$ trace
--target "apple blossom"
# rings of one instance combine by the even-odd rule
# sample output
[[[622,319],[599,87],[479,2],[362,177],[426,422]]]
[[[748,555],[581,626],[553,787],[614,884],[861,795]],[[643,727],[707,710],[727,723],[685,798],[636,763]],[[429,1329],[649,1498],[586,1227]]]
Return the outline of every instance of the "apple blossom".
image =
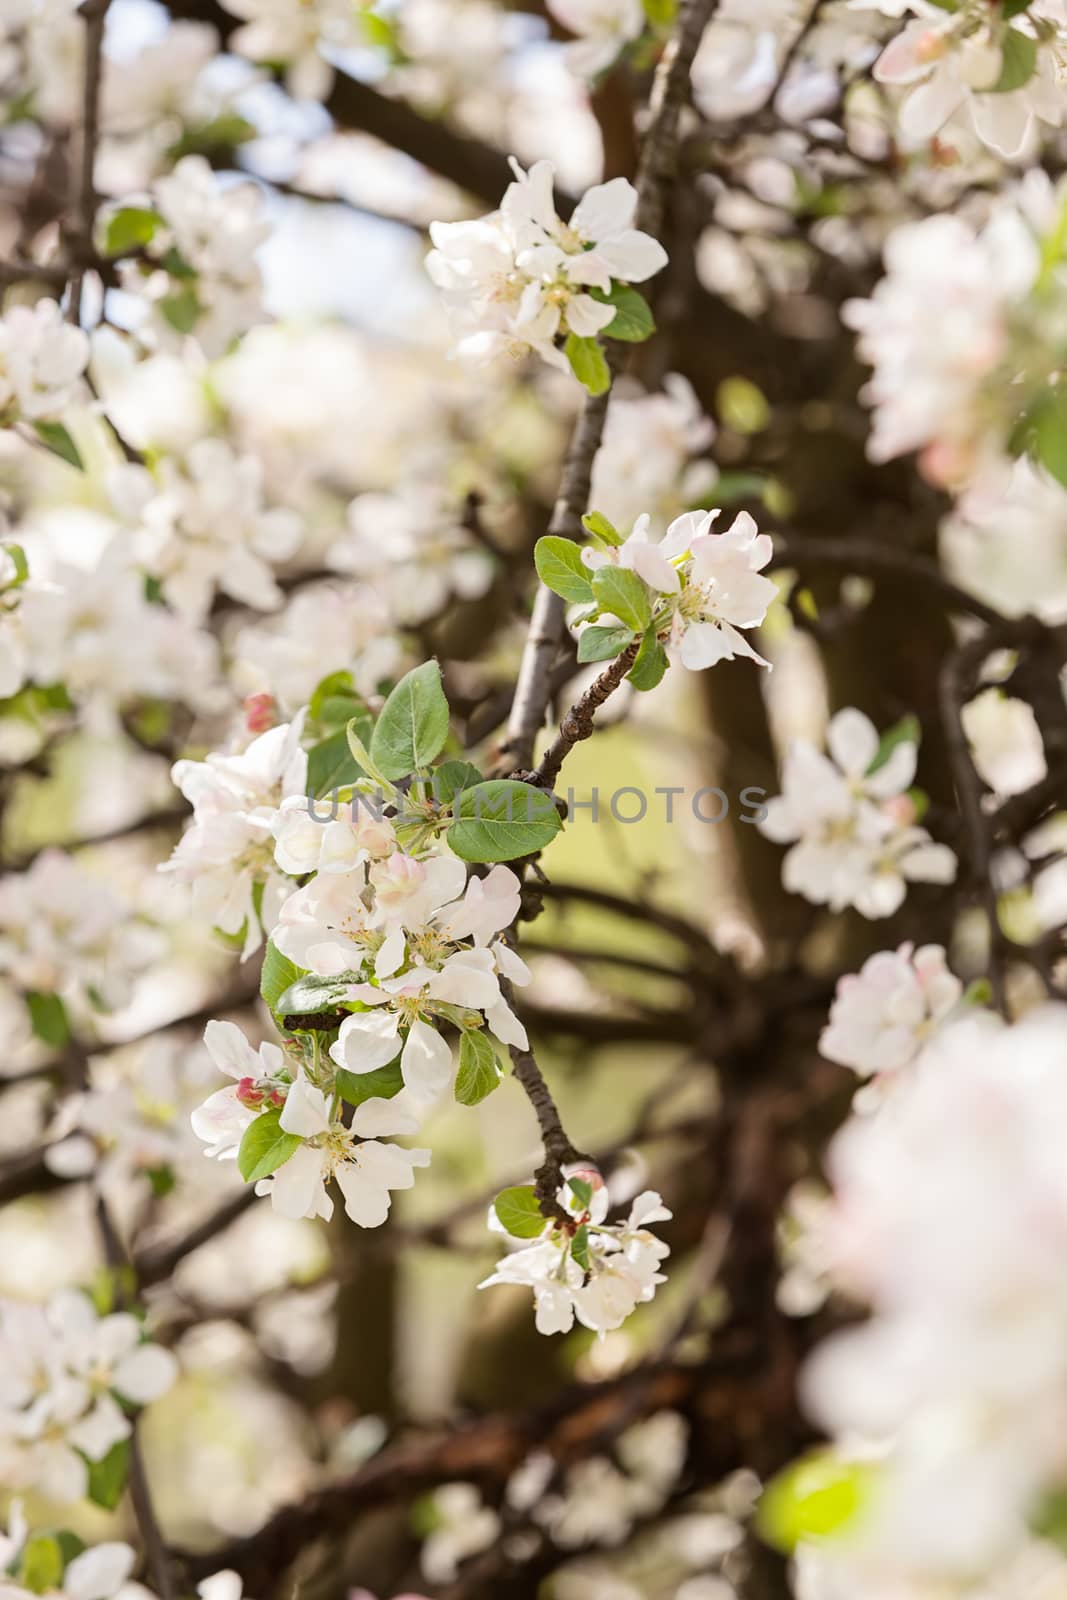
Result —
[[[65,320],[58,304],[51,300],[40,300],[33,306],[11,305],[0,318],[0,421],[7,425],[20,418],[33,422],[56,421],[87,396],[82,380],[89,359],[89,340],[84,331]]]
[[[322,101],[328,94],[334,78],[333,68],[319,48],[353,48],[361,42],[358,8],[351,0],[225,0],[224,9],[243,21],[231,40],[234,49],[254,62],[285,63],[288,86],[294,97]]]
[[[657,1285],[667,1280],[658,1270],[670,1249],[649,1230],[648,1223],[671,1219],[658,1194],[649,1190],[636,1197],[625,1222],[612,1225],[605,1221],[610,1203],[607,1188],[602,1182],[592,1189],[586,1201],[570,1185],[560,1189],[557,1200],[574,1218],[573,1230],[548,1220],[539,1241],[504,1256],[479,1287],[506,1284],[522,1285],[534,1291],[536,1328],[544,1335],[570,1331],[575,1319],[601,1336],[620,1327],[638,1304],[653,1299]],[[490,1226],[502,1231],[496,1211],[490,1211]]]
[[[414,484],[393,495],[370,493],[359,495],[349,506],[347,516],[349,533],[329,549],[326,560],[332,569],[373,581],[387,598],[389,614],[397,625],[416,625],[440,613],[452,598],[476,599],[485,593],[493,579],[493,562],[485,550],[474,545],[461,520],[458,509],[429,486]]]
[[[948,970],[943,947],[931,945],[917,949],[907,942],[894,951],[881,951],[867,959],[860,972],[840,978],[828,1023],[820,1038],[819,1050],[827,1059],[852,1068],[861,1076],[898,1071],[913,1062],[933,1032],[951,1018],[963,995],[963,984]]]
[[[589,501],[618,528],[632,526],[647,510],[657,521],[670,519],[686,506],[708,499],[717,477],[717,469],[709,460],[699,459],[716,435],[714,425],[702,408],[689,382],[678,373],[668,373],[662,381],[662,390],[645,393],[621,378],[616,384],[601,444],[594,461]]]
[[[0,1302],[0,1351],[3,1357],[0,1379],[0,1476],[9,1486],[36,1487],[53,1500],[74,1500],[87,1492],[87,1462],[97,1462],[132,1431],[129,1418],[118,1399],[136,1407],[147,1405],[171,1388],[179,1370],[174,1356],[161,1346],[145,1341],[139,1319],[126,1312],[99,1317],[87,1295],[75,1290],[60,1290],[44,1306]]]
[[[878,733],[866,715],[851,707],[834,715],[827,730],[828,756],[806,740],[794,739],[787,752],[782,771],[783,794],[770,800],[759,828],[770,840],[791,845],[782,865],[785,888],[837,911],[851,904],[870,919],[889,916],[903,903],[909,881],[947,883],[955,878],[956,858],[947,846],[935,843],[924,829],[901,818],[901,807],[915,774],[918,747],[910,739],[899,739],[881,760]]]
[[[568,371],[570,359],[555,341],[564,334],[591,340],[610,326],[617,312],[612,304],[587,292],[592,288],[607,296],[613,282],[628,284],[643,281],[661,270],[668,258],[656,239],[634,228],[637,192],[623,177],[589,189],[566,224],[558,217],[553,200],[554,169],[548,161],[538,161],[527,173],[514,162],[515,180],[507,189],[499,211],[474,222],[434,222],[430,231],[434,246],[425,265],[453,315],[460,338],[456,353],[480,361],[501,353],[521,354],[530,348],[550,364]]]
[[[580,77],[594,78],[612,64],[626,46],[641,35],[646,25],[645,12],[640,0],[549,0],[548,10],[575,39],[566,48],[567,65]]]
[[[964,108],[978,137],[997,154],[1015,160],[1031,142],[1037,123],[1059,127],[1063,113],[1062,70],[1067,54],[1067,21],[1059,0],[1020,7],[1015,15],[1005,14],[1000,8],[967,3],[947,7],[930,0],[911,0],[903,10],[890,0],[859,0],[892,16],[917,13],[887,45],[873,68],[877,81],[906,90],[899,111],[899,127],[909,145],[921,144],[936,135],[956,112]]]

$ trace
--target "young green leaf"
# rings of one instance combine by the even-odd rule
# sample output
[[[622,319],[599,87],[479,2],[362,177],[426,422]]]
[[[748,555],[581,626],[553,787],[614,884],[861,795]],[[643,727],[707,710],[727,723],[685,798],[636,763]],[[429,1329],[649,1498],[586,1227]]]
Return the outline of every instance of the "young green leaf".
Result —
[[[321,798],[335,790],[349,786],[366,775],[351,752],[345,726],[336,731],[311,749],[308,753],[307,780],[307,793],[315,798]]]
[[[267,1006],[273,1011],[278,1010],[278,1000],[297,980],[305,976],[304,972],[280,952],[272,942],[268,941],[261,974],[260,993]]]
[[[115,212],[108,218],[104,240],[104,253],[109,256],[116,256],[145,246],[152,240],[162,220],[158,213],[148,208],[136,207],[123,207]]]
[[[544,849],[561,829],[562,822],[551,795],[538,787],[515,780],[488,780],[464,792],[454,821],[448,830],[447,839],[452,852],[465,861],[485,863],[510,861]]]
[[[71,1032],[63,1000],[53,993],[31,991],[26,993],[25,998],[34,1035],[53,1048],[61,1048],[70,1041]]]
[[[627,677],[636,690],[647,692],[658,686],[670,665],[666,651],[658,639],[654,628],[650,627],[645,633],[632,667]]]
[[[338,1092],[347,1103],[357,1106],[372,1098],[391,1099],[403,1088],[403,1077],[399,1060],[361,1075],[342,1068],[338,1070],[335,1081]],[[398,1054],[402,1043],[398,1038]]]
[[[1036,417],[1035,438],[1036,454],[1046,470],[1062,484],[1067,485],[1067,388],[1059,388],[1041,407]]]
[[[570,1251],[572,1258],[585,1274],[590,1270],[589,1248],[589,1237],[588,1228],[583,1225],[578,1228],[571,1240]]]
[[[568,602],[582,604],[589,603],[593,598],[593,590],[588,569],[583,564],[579,547],[571,540],[555,536],[548,536],[538,539],[534,553],[535,568],[543,584]]]
[[[68,464],[80,471],[84,471],[84,464],[76,445],[67,428],[62,423],[47,421],[39,421],[33,424],[34,430],[42,444],[51,452]]]
[[[64,1566],[62,1550],[56,1538],[52,1534],[40,1533],[28,1538],[19,1555],[15,1575],[20,1586],[38,1595],[60,1592]]]
[[[633,641],[634,633],[630,628],[615,626],[591,626],[584,629],[579,637],[577,657],[579,663],[584,664],[614,659]]]
[[[603,610],[614,614],[624,624],[635,632],[643,632],[649,625],[651,618],[651,600],[649,588],[636,573],[620,566],[608,564],[597,569],[593,576],[592,585],[594,595]]]
[[[498,1087],[502,1077],[493,1047],[483,1031],[466,1031],[461,1035],[460,1060],[455,1083],[455,1098],[461,1105],[476,1106]]]
[[[483,778],[479,770],[470,763],[461,761],[448,761],[443,763],[433,771],[429,788],[432,796],[440,806],[450,806],[458,795],[482,782]]]
[[[246,1183],[253,1183],[273,1173],[291,1157],[303,1142],[298,1135],[288,1133],[280,1127],[280,1110],[273,1109],[259,1115],[246,1129],[240,1144],[237,1158],[238,1170]]]
[[[881,737],[877,751],[868,770],[868,775],[877,772],[888,762],[894,750],[901,744],[910,743],[918,746],[921,740],[921,726],[917,717],[909,713],[888,729]]]
[[[569,1177],[566,1181],[568,1186],[582,1207],[587,1209],[591,1201],[593,1193],[593,1185],[586,1180],[576,1177]]]
[[[843,1461],[826,1448],[806,1454],[774,1477],[765,1488],[756,1510],[755,1527],[764,1541],[784,1553],[791,1553],[799,1544],[835,1535],[855,1518],[869,1499],[877,1469],[865,1463]]]
[[[592,396],[604,394],[611,386],[611,374],[602,348],[596,338],[578,336],[572,333],[568,335],[564,348],[565,354],[575,376]]]
[[[87,1461],[88,1475],[87,1497],[94,1503],[107,1510],[115,1510],[125,1487],[129,1471],[130,1451],[129,1439],[121,1439],[98,1461]]]
[[[174,330],[182,334],[189,334],[196,325],[202,310],[195,287],[190,284],[185,284],[179,289],[161,298],[158,302],[158,308],[165,319]]]
[[[345,733],[350,752],[356,762],[371,779],[390,795],[395,792],[393,784],[379,768],[371,754],[364,736],[365,731],[363,718],[354,716],[346,725]]]
[[[21,587],[29,578],[29,569],[26,555],[22,546],[13,542],[3,543],[3,548],[14,565],[15,571],[14,578],[5,586],[9,589]]]
[[[307,974],[301,976],[280,994],[273,1009],[282,1016],[311,1014],[327,1010],[344,1002],[352,984],[360,981],[359,974],[353,971],[326,978]]]
[[[609,293],[592,287],[586,291],[595,299],[616,308],[616,315],[603,331],[605,337],[625,342],[644,342],[656,331],[656,326],[649,304],[641,293],[627,284],[613,283]]]
[[[449,729],[449,707],[443,691],[440,668],[435,660],[430,660],[404,676],[389,695],[375,726],[370,745],[370,753],[375,764],[388,779],[399,779],[428,766],[440,752],[446,741]]]
[[[503,1190],[495,1199],[493,1208],[498,1220],[505,1231],[515,1237],[528,1239],[538,1237],[547,1225],[547,1220],[540,1210],[533,1186],[516,1186]]]
[[[1008,28],[1003,35],[1002,48],[1002,66],[1000,76],[989,92],[998,93],[1014,92],[1028,83],[1036,71],[1038,58],[1038,45],[1035,39],[1017,29]]]
[[[594,510],[584,514],[582,518],[583,526],[589,534],[603,543],[613,547],[618,547],[624,543],[623,536],[602,513]]]

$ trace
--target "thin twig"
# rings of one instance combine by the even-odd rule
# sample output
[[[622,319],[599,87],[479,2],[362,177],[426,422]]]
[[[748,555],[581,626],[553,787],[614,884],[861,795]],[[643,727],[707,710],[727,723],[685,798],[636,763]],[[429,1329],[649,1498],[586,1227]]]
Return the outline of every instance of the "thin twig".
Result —
[[[563,718],[556,738],[535,770],[533,781],[540,786],[551,790],[559,774],[564,760],[577,743],[590,738],[593,734],[595,713],[621,684],[632,666],[640,645],[640,640],[635,639],[595,681],[571,708]]]
[[[87,261],[91,254],[96,211],[95,164],[99,131],[100,94],[103,59],[103,39],[110,0],[84,0],[79,11],[85,22],[85,51],[80,158],[78,175],[76,228],[72,231],[75,265],[70,284],[69,319],[76,324],[80,323],[83,285]]]

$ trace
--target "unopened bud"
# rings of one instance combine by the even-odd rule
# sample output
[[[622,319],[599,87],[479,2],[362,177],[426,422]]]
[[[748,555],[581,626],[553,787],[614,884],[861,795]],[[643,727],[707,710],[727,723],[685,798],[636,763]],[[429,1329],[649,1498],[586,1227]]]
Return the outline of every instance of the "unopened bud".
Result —
[[[275,725],[275,701],[271,694],[263,692],[248,696],[243,703],[246,727],[250,733],[259,734],[267,731]]]
[[[883,805],[883,811],[897,826],[908,827],[915,823],[917,819],[916,807],[910,794],[904,793],[886,800]]]
[[[264,1094],[253,1078],[249,1076],[239,1080],[236,1091],[236,1096],[239,1103],[248,1109],[258,1110],[262,1107],[264,1100]]]

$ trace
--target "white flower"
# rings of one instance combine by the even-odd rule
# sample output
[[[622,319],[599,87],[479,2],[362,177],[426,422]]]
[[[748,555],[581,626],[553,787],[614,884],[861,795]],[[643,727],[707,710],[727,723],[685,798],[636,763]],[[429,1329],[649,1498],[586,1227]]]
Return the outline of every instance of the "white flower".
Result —
[[[435,249],[427,256],[426,268],[453,312],[461,339],[457,353],[480,360],[507,351],[518,355],[529,347],[550,363],[568,371],[569,363],[555,341],[568,333],[593,338],[613,320],[615,310],[587,293],[589,287],[608,292],[612,282],[638,283],[657,273],[668,259],[659,242],[633,227],[638,194],[629,182],[621,177],[588,190],[566,225],[557,215],[553,199],[553,166],[541,160],[526,173],[513,162],[516,178],[506,191],[499,211],[475,222],[433,223],[430,231]]]
[[[649,516],[641,516],[623,546],[604,552],[585,547],[581,558],[592,570],[611,562],[636,572],[661,598],[653,620],[670,656],[691,670],[700,670],[741,655],[767,666],[740,631],[760,624],[777,592],[774,582],[760,575],[774,552],[770,537],[759,534],[755,520],[746,512],[739,513],[729,528],[721,533],[712,531],[718,510],[687,513],[673,520],[660,544],[649,540]]]
[[[858,351],[875,371],[863,394],[876,413],[868,453],[879,462],[918,448],[924,473],[938,484],[955,485],[974,475],[980,465],[1001,456],[1014,414],[1003,409],[1015,402],[1009,386],[1016,375],[1013,354],[1016,321],[1040,269],[1040,245],[1037,234],[1015,207],[1003,204],[980,235],[958,216],[937,216],[893,229],[885,249],[886,274],[869,300],[847,302],[843,319],[859,332]],[[999,371],[1003,400],[990,385]]]
[[[140,1320],[125,1312],[99,1318],[88,1296],[74,1290],[60,1290],[43,1307],[0,1303],[0,1473],[8,1483],[38,1487],[47,1497],[69,1501],[85,1494],[87,1478],[86,1460],[97,1461],[131,1432],[131,1422],[117,1399],[139,1408],[169,1390],[179,1369],[171,1352],[143,1340]]]
[[[38,855],[28,870],[0,878],[0,971],[7,972],[21,989],[58,994],[80,1012],[80,1020],[87,1020],[95,1006],[113,1010],[127,1002],[135,980],[159,955],[158,940],[147,924],[138,923],[129,906],[99,878],[86,872],[69,853],[51,848]]]
[[[616,381],[601,444],[594,461],[590,501],[616,528],[631,527],[645,511],[657,520],[669,520],[685,506],[707,499],[718,474],[712,462],[689,460],[706,449],[716,432],[686,378],[671,372],[662,380],[662,392],[628,392],[626,379]]]
[[[887,1598],[909,1581],[985,1595],[980,1578],[1018,1556],[1029,1540],[1028,1526],[1047,1498],[1063,1489],[1062,1415],[1067,1399],[1067,1308],[1063,1280],[1067,1209],[1061,1134],[1067,1118],[1067,1006],[1047,1005],[1009,1026],[980,1011],[941,1027],[873,1116],[852,1117],[830,1146],[827,1168],[834,1192],[823,1229],[836,1284],[870,1304],[870,1317],[824,1342],[807,1369],[803,1391],[813,1420],[846,1446],[866,1448],[875,1483],[863,1516],[850,1531],[844,1553],[882,1575]]]
[[[867,717],[851,707],[836,714],[827,731],[829,758],[804,739],[794,740],[787,753],[782,772],[783,794],[768,801],[760,830],[775,842],[793,844],[782,865],[785,888],[839,911],[851,904],[870,919],[891,915],[903,902],[908,881],[951,882],[957,868],[954,854],[909,820],[913,809],[905,794],[915,775],[917,747],[908,740],[897,742],[884,762],[876,767],[879,744],[878,732]]]
[[[621,1224],[605,1224],[609,1201],[606,1187],[598,1182],[585,1211],[569,1187],[559,1190],[559,1203],[576,1215],[577,1231],[569,1232],[551,1220],[538,1242],[505,1256],[479,1288],[503,1283],[523,1285],[534,1290],[536,1327],[543,1335],[569,1331],[576,1319],[603,1337],[606,1332],[619,1328],[639,1303],[650,1301],[665,1278],[658,1270],[670,1248],[649,1231],[647,1224],[671,1218],[655,1191],[643,1192],[634,1200],[627,1220]],[[584,1237],[585,1258],[575,1259],[575,1239]],[[499,1231],[495,1213],[490,1212],[490,1225]]]
[[[121,486],[114,484],[131,511],[139,510],[135,550],[147,571],[159,579],[163,594],[181,615],[194,622],[203,622],[218,590],[255,609],[270,610],[281,605],[282,593],[275,581],[273,567],[295,555],[303,536],[301,520],[293,511],[263,505],[262,465],[254,455],[239,455],[221,438],[203,438],[192,445],[181,459],[165,455],[158,466],[158,485],[146,470],[134,467],[121,468]]]
[[[229,184],[221,181],[203,156],[187,155],[153,185],[151,201],[164,221],[145,248],[145,258],[118,264],[123,289],[141,300],[150,318],[151,335],[158,344],[176,346],[191,333],[209,358],[221,355],[236,337],[262,320],[262,281],[256,255],[270,232],[259,189],[251,183]],[[170,250],[176,251],[184,270],[174,275],[166,262]]]
[[[956,502],[940,530],[940,555],[950,577],[965,589],[1011,616],[1032,613],[1050,624],[1067,622],[1067,489],[1025,457],[984,472]]]
[[[829,1021],[820,1038],[819,1050],[827,1059],[852,1068],[862,1076],[902,1069],[915,1059],[931,1034],[951,1016],[962,996],[963,986],[946,965],[944,948],[932,944],[917,949],[905,942],[896,951],[877,952],[865,962],[859,974],[850,974],[839,979]]]
[[[381,682],[401,675],[403,654],[386,598],[368,583],[302,585],[277,616],[242,629],[233,645],[233,676],[242,693],[268,691],[290,712],[307,703],[327,672],[350,671],[355,689],[363,696],[376,693]]]
[[[389,856],[397,849],[395,831],[388,818],[378,816],[358,799],[335,807],[328,801],[311,802],[305,797],[290,795],[282,804],[272,822],[276,862],[283,871],[295,877],[314,872],[333,874],[349,872],[368,862]]]
[[[938,133],[958,110],[966,108],[976,135],[997,154],[1009,159],[1018,157],[1031,142],[1037,120],[1058,127],[1063,118],[1062,66],[1067,48],[1067,21],[1055,6],[1036,6],[1006,21],[996,8],[966,6],[949,10],[928,0],[912,0],[909,9],[918,13],[886,47],[873,68],[878,81],[907,89],[898,114],[901,131],[911,146],[924,143]],[[1034,69],[1025,82],[1012,90],[997,91],[996,86],[1024,53],[1033,55]]]
[[[375,1097],[364,1101],[354,1109],[350,1125],[331,1119],[329,1102],[322,1090],[301,1077],[291,1086],[279,1119],[283,1131],[299,1136],[304,1142],[273,1174],[257,1183],[256,1194],[269,1194],[275,1211],[290,1218],[333,1216],[333,1203],[325,1188],[333,1178],[342,1192],[346,1214],[361,1227],[376,1227],[384,1223],[390,1209],[391,1191],[412,1188],[415,1168],[429,1166],[430,1152],[424,1149],[407,1150],[376,1138],[380,1134],[413,1132],[418,1125],[407,1101],[399,1095],[389,1099]]]
[[[200,912],[225,934],[241,941],[245,959],[259,947],[265,930],[273,927],[291,882],[275,867],[272,832],[275,814],[285,797],[306,793],[307,756],[300,746],[303,723],[302,713],[290,724],[281,724],[254,739],[243,753],[235,755],[212,754],[203,762],[179,761],[172,770],[173,781],[193,806],[193,821],[162,868],[192,886],[194,902]]]
[[[286,63],[288,89],[297,98],[321,100],[327,97],[334,79],[334,69],[320,51],[320,45],[341,49],[358,47],[362,40],[357,9],[349,0],[225,0],[225,9],[245,22],[234,34],[230,44],[239,53],[256,62]]]
[[[579,77],[593,78],[612,64],[624,48],[644,31],[646,18],[641,0],[549,0],[548,11],[577,39],[566,47],[567,65]]]
[[[476,599],[486,592],[492,579],[493,565],[487,551],[472,545],[471,536],[464,527],[454,501],[427,485],[405,484],[392,494],[364,493],[350,503],[347,515],[349,533],[327,551],[327,564],[333,569],[373,581],[386,596],[395,625],[415,625],[439,614],[451,599]]]
[[[29,421],[55,421],[83,398],[82,376],[89,361],[89,340],[84,331],[65,320],[57,302],[42,299],[32,306],[12,305],[0,319],[0,418],[9,423],[19,416]]]
[[[962,709],[962,720],[976,770],[995,795],[1004,796],[1021,793],[1041,782],[1047,771],[1042,735],[1034,710],[1028,702],[1014,698],[994,686],[979,694]]]
[[[472,1556],[492,1547],[500,1535],[500,1520],[496,1512],[485,1505],[477,1488],[472,1484],[457,1482],[440,1486],[433,1495],[435,1518],[434,1528],[423,1543],[420,1558],[423,1574],[434,1584],[451,1583],[457,1575],[460,1565]]]

